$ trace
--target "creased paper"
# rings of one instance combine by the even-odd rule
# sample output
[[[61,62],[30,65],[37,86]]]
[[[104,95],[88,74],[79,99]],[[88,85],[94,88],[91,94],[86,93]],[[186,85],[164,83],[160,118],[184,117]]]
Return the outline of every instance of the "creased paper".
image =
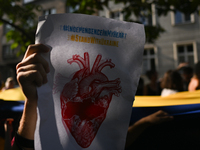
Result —
[[[48,83],[38,89],[38,117],[35,135],[35,148],[44,150],[48,149],[57,150],[123,150],[125,145],[126,136],[129,123],[132,105],[138,82],[141,71],[142,58],[145,39],[144,29],[143,25],[115,20],[101,17],[77,14],[53,14],[55,15],[44,16],[40,18],[36,35],[36,43],[42,43],[51,47],[50,53],[41,55],[49,62],[51,71],[48,75]]]

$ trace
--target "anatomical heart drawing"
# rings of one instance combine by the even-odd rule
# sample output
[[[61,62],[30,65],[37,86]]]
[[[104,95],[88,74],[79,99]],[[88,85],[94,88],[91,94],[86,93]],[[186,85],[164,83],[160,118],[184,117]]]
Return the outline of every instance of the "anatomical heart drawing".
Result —
[[[36,150],[47,150],[51,149],[68,150],[124,150],[127,132],[127,128],[129,124],[133,106],[134,98],[142,68],[143,53],[145,41],[145,34],[143,25],[135,23],[116,20],[98,16],[68,13],[56,14],[46,15],[39,17],[35,43],[41,43],[48,46],[50,50],[46,53],[41,53],[41,55],[49,64],[50,71],[47,75],[48,82],[37,88],[38,95],[37,112],[37,121],[34,137],[34,145]]]
[[[118,78],[114,80],[109,80],[106,74],[102,73],[102,69],[107,66],[111,68],[115,67],[115,64],[111,62],[111,59],[102,60],[102,54],[97,55],[93,65],[90,70],[90,62],[89,53],[85,52],[83,57],[77,55],[73,55],[72,58],[66,61],[71,65],[78,64],[80,69],[75,72],[74,73],[72,78],[69,82],[65,84],[60,96],[61,108],[62,121],[66,130],[68,129],[74,138],[78,145],[82,147],[82,148],[86,148],[90,146],[96,135],[101,125],[106,117],[107,111],[109,107],[113,95],[119,97],[119,95],[122,91],[120,85],[120,79]]]

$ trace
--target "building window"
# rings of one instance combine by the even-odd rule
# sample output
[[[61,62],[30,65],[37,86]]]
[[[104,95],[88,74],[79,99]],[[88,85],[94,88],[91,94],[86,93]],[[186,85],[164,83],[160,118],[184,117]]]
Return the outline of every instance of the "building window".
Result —
[[[152,25],[152,15],[148,14],[150,15],[144,16],[145,15],[140,15],[139,21],[143,24],[146,25]]]
[[[188,62],[190,66],[193,66],[194,64],[194,56],[193,45],[191,44],[187,45],[181,45],[177,46],[178,61],[179,62],[177,63]]]
[[[155,69],[156,71],[156,52],[154,48],[146,48],[144,49],[143,58],[143,74],[147,72],[146,71],[150,70],[154,70]]]
[[[194,14],[185,14],[179,11],[175,11],[177,12],[172,12],[172,25],[175,25],[189,23],[194,23],[195,19],[194,18]]]
[[[15,50],[11,49],[10,45],[4,45],[3,48],[3,53],[2,51],[4,61],[5,60],[9,60],[17,57],[16,56]]]
[[[109,19],[110,18],[123,21],[124,17],[122,12],[121,14],[121,11],[117,10],[119,11],[111,11],[109,15]]]
[[[76,5],[75,8],[71,7],[72,6],[68,7],[67,8],[68,11],[66,12],[71,13],[73,13],[78,10],[79,10],[80,6],[81,5]]]
[[[110,12],[110,18],[118,20],[120,20],[120,11],[113,11],[115,12]]]
[[[186,43],[176,44],[176,43],[174,44],[175,54],[176,66],[174,67],[178,66],[178,64],[185,62],[189,63],[190,66],[194,66],[194,64],[198,61],[197,54],[196,42],[189,42],[191,43]]]
[[[145,25],[151,26],[155,26],[156,24],[156,9],[154,3],[153,5],[152,3],[151,8],[150,10],[141,10],[140,14],[138,18],[138,21]]]
[[[24,0],[23,2],[24,4],[29,3],[35,0]]]
[[[51,8],[51,9],[44,10],[43,13],[45,15],[56,14],[56,9],[55,8]]]
[[[145,10],[146,11],[142,11],[141,10],[140,15],[138,19],[140,20],[138,21],[145,25],[149,25],[152,26],[152,14]]]

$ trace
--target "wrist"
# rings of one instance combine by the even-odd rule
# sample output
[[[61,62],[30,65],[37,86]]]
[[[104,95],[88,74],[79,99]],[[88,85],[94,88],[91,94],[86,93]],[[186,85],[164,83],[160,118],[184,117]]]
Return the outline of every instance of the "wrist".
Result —
[[[31,98],[25,100],[25,106],[27,107],[36,108],[37,106],[37,100],[35,99],[29,99]]]
[[[23,148],[33,148],[34,150],[34,140],[31,140],[23,137],[17,133],[15,135],[15,142],[18,147],[22,149]]]

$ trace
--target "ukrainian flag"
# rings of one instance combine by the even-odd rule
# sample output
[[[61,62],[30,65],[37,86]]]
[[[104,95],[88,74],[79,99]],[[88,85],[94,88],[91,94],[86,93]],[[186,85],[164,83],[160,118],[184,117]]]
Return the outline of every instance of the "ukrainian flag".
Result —
[[[25,99],[25,97],[20,87],[15,87],[17,88],[14,88],[3,91],[0,92],[0,99],[4,100],[5,101],[24,101]]]
[[[176,116],[191,114],[193,114],[193,116],[199,115],[200,113],[200,90],[196,90],[196,91],[191,92],[185,91],[187,92],[180,92],[166,97],[156,96],[135,96],[135,100],[133,104],[132,111],[132,116],[131,120],[137,120],[148,115],[160,110],[166,111],[169,115]],[[4,102],[8,101],[9,102],[11,101],[20,102],[25,100],[25,97],[20,87],[16,87],[18,88],[11,89],[1,92],[0,93],[0,97]]]
[[[143,117],[147,116],[159,110],[162,110],[166,112],[170,115],[175,116],[180,116],[184,115],[185,117],[191,114],[193,114],[189,116],[192,117],[200,116],[200,90],[197,90],[192,92],[185,91],[187,92],[179,92],[175,94],[164,97],[158,96],[135,96],[135,100],[133,104],[131,122],[134,122],[138,120]]]
[[[0,111],[1,113],[6,111],[21,112],[23,111],[24,105],[25,97],[20,87],[15,87],[17,88],[10,89],[3,91],[0,92]]]

